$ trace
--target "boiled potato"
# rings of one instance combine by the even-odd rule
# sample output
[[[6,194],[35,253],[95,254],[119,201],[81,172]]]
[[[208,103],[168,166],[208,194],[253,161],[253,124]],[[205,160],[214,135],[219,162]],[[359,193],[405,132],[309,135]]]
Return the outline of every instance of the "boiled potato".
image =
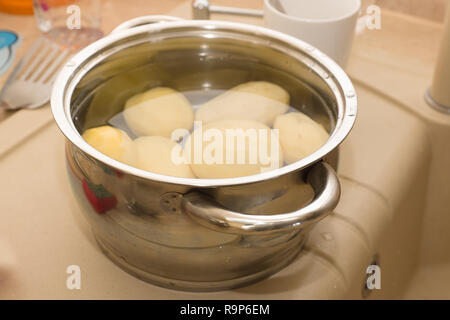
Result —
[[[274,129],[279,129],[280,142],[283,149],[285,162],[290,164],[308,156],[320,148],[328,140],[329,135],[325,129],[319,124],[306,115],[300,112],[292,112],[277,117],[274,123]]]
[[[189,178],[195,178],[190,168],[190,166],[184,163],[177,163],[173,158],[173,151],[181,155],[181,146],[178,144],[165,137],[155,136],[147,136],[143,137],[140,137],[133,141],[127,149],[124,155],[124,162],[130,165],[150,172],[171,176]]]
[[[159,136],[170,137],[173,131],[177,129],[183,129],[190,130],[193,124],[194,114],[192,107],[187,99],[180,93],[172,89],[164,87],[157,87],[148,91],[134,96],[127,100],[123,114],[127,124],[137,136]]]
[[[272,126],[274,119],[279,115],[287,111],[290,99],[288,92],[279,86],[269,82],[261,81],[249,82],[237,86],[203,104],[197,111],[195,116],[196,120],[203,121],[203,124],[218,120],[252,120],[261,122],[268,126]]]
[[[121,130],[107,125],[103,126],[89,129],[84,132],[82,136],[86,141],[88,143],[99,151],[110,157],[119,161],[123,161],[123,156],[126,149],[131,142],[131,140],[127,134]]]
[[[185,158],[191,165],[192,170],[198,178],[228,178],[252,175],[278,168],[283,165],[283,154],[278,139],[274,140],[271,135],[272,131],[269,127],[259,122],[250,120],[219,120],[202,126],[202,128],[195,128],[192,134],[187,138],[185,148]]]

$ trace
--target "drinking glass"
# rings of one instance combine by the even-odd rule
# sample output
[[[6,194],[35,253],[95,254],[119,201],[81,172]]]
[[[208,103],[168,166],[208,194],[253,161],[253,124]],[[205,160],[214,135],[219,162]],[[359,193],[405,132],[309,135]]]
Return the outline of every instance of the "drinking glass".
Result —
[[[34,12],[39,29],[54,40],[58,42],[71,41],[75,36],[95,40],[103,36],[101,29],[101,0],[33,0]]]

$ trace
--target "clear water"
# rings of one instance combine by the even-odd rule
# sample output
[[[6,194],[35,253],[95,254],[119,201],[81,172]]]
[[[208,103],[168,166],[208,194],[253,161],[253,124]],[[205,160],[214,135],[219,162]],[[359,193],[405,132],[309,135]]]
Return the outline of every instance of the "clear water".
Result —
[[[200,106],[212,99],[226,92],[228,90],[220,89],[216,89],[206,88],[208,89],[197,90],[183,91],[182,94],[188,99],[192,106],[195,112]],[[123,112],[117,112],[114,116],[107,119],[103,119],[105,123],[114,127],[122,130],[126,132],[131,138],[136,138],[136,136],[133,132],[128,126],[126,122],[124,117]],[[312,118],[316,122],[321,124],[329,133],[331,129],[330,120],[330,115],[325,116],[320,114],[308,114],[308,112],[303,112]],[[289,105],[286,113],[295,112],[301,112],[298,107],[294,107],[293,105]],[[306,106],[301,106],[306,111],[310,108]]]
[[[195,113],[200,106],[212,99],[226,92],[228,90],[220,89],[206,88],[202,90],[192,90],[181,92],[187,99],[190,103],[193,108]],[[275,169],[279,167],[278,154],[278,148],[274,151],[272,142],[272,146],[267,144],[261,146],[260,138],[255,138],[258,144],[256,151],[257,153],[256,157],[258,163],[267,163],[265,159],[270,159],[270,164],[264,165],[260,168],[264,167],[265,169],[257,172],[261,172]],[[126,119],[124,115],[124,111],[119,111],[111,117],[104,119],[99,120],[106,124],[116,128],[120,129],[128,134],[131,139],[139,138],[128,125]],[[189,133],[185,133],[177,138],[176,142],[180,143],[180,144],[185,151],[191,152],[189,158],[189,165],[192,165],[195,151],[191,147],[187,146],[188,137],[194,130],[198,124],[197,121]],[[246,138],[245,142],[247,145],[242,149],[234,145],[234,149],[233,154],[235,154],[233,164],[236,164],[238,160],[237,150],[247,150],[244,155],[245,159],[245,163],[248,164],[250,160],[250,156],[249,152],[255,147],[250,145],[251,138]],[[314,121],[320,124],[325,128],[330,125],[330,120],[328,116],[324,116],[320,114],[316,113],[311,115]],[[202,152],[202,163],[204,164],[206,154],[205,151],[205,146],[210,142],[206,142],[205,137],[205,132],[204,130],[202,138],[203,142],[203,147],[201,147],[200,152]],[[286,113],[300,113],[299,108],[289,105],[287,109]],[[204,178],[225,177],[221,175],[219,176],[198,176],[196,171],[195,173],[197,177]],[[222,137],[222,141],[223,145],[226,145],[228,137],[229,136]],[[266,156],[261,156],[261,148],[264,148],[263,151],[268,158],[260,158]],[[281,148],[284,155],[284,159],[287,160],[286,151]],[[300,134],[299,135],[299,142],[304,141]],[[152,148],[151,155],[158,151]],[[222,163],[225,163],[225,157],[227,156],[222,156]],[[284,161],[281,165],[287,165],[289,162]],[[304,110],[308,110],[308,106],[304,106]],[[282,140],[278,140],[282,148]],[[191,138],[191,144],[196,138]],[[152,171],[149,169],[140,167],[142,169]],[[214,154],[217,154],[217,151],[213,151]],[[244,172],[254,172],[250,170]],[[230,119],[224,118],[225,121]],[[240,120],[235,118],[232,120]],[[238,140],[234,140],[236,144]],[[132,165],[135,163],[127,163]],[[233,139],[238,139],[238,138],[233,137]],[[257,134],[261,134],[259,131]],[[197,143],[195,141],[194,146]],[[166,161],[170,161],[170,159]],[[228,165],[229,163],[225,164]]]
[[[236,86],[251,81],[266,81],[276,84],[286,90],[290,96],[290,104],[286,112],[302,112],[321,125],[329,133],[334,131],[336,115],[333,103],[320,87],[315,87],[314,83],[308,84],[300,78],[263,64],[238,60],[231,66],[229,62],[220,65],[216,60],[201,62],[198,57],[185,61],[180,61],[177,54],[173,58],[170,54],[157,56],[170,61],[164,60],[165,64],[155,63],[140,66],[134,69],[127,66],[131,63],[138,64],[147,58],[136,55],[122,55],[109,64],[104,63],[89,72],[78,85],[72,99],[72,116],[75,125],[81,134],[88,129],[105,125],[109,125],[122,130],[128,134],[131,139],[137,138],[125,121],[123,110],[127,100],[136,95],[156,87],[164,87],[171,88],[183,94],[191,104],[195,112],[200,106]],[[187,133],[182,139],[178,140],[183,147]]]

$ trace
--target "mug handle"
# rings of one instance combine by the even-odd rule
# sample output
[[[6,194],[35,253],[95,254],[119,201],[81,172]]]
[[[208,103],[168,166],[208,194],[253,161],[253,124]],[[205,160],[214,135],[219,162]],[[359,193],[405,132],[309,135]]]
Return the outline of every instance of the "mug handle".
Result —
[[[140,26],[156,23],[164,22],[177,21],[184,20],[184,19],[176,17],[164,15],[152,15],[148,16],[144,16],[131,19],[122,23],[114,29],[111,33],[112,34],[125,30]]]
[[[312,201],[305,207],[293,212],[280,214],[268,214],[256,215],[244,214],[231,211],[219,204],[209,197],[199,192],[194,191],[183,195],[181,205],[185,212],[193,219],[200,224],[208,228],[224,233],[240,234],[271,233],[282,231],[289,231],[302,228],[315,223],[327,216],[336,206],[340,198],[340,194],[341,190],[339,180],[335,171],[329,164],[322,161],[313,166],[308,173],[307,181],[313,188],[316,195]]]

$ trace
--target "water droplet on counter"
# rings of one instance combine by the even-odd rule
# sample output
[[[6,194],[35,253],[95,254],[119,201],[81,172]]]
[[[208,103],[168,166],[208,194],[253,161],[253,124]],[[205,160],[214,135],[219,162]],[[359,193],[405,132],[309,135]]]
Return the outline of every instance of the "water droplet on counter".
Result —
[[[322,232],[321,236],[323,239],[329,241],[334,240],[334,238],[332,234],[327,232],[323,233]]]

